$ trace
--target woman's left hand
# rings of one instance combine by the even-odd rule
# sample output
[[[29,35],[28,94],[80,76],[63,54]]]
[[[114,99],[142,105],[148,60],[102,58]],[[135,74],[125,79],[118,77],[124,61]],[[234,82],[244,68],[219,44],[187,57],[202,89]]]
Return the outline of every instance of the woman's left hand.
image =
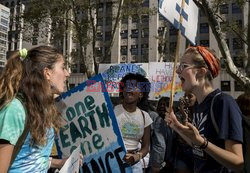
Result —
[[[190,123],[188,122],[186,122],[186,125],[181,124],[177,119],[174,113],[172,112],[167,115],[165,120],[169,126],[182,136],[185,137],[185,140],[188,139],[190,140],[190,142],[196,145],[200,145],[199,146],[203,144],[204,140],[200,134],[199,133],[198,129]]]
[[[137,156],[136,158],[137,155],[135,155],[137,154],[127,153],[124,158],[124,161],[129,164],[131,165],[135,164],[138,160]]]

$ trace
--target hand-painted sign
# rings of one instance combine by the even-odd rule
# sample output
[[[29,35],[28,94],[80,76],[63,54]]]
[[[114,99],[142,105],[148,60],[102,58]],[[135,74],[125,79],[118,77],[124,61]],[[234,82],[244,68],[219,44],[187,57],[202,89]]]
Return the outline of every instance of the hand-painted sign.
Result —
[[[194,4],[193,0],[159,0],[159,11],[169,22],[173,24],[176,29],[180,29],[181,33],[190,40],[191,43],[195,45],[196,43],[197,32],[198,24],[198,7]],[[179,22],[180,16],[184,17],[182,23]],[[184,5],[182,8],[182,1],[184,1]]]
[[[165,63],[156,62],[152,62],[150,63],[149,64],[149,80],[151,83],[151,91],[149,95],[149,98],[152,100],[156,100],[163,96],[168,97],[170,97],[171,84],[173,69],[173,63],[169,63],[165,62]],[[183,94],[182,90],[181,83],[180,79],[177,76],[176,80],[175,91],[174,99],[177,101]]]
[[[161,97],[163,96],[170,97],[171,82],[173,70],[173,63],[171,62],[149,62],[151,63],[133,64],[100,64],[99,71],[102,72],[102,75],[104,79],[107,89],[108,93],[119,93],[119,84],[122,77],[128,73],[138,73],[143,75],[147,77],[151,83],[151,85],[149,97],[150,100],[157,100]],[[178,101],[181,96],[183,96],[183,93],[181,87],[181,82],[179,78],[177,76],[176,81],[176,85],[175,90],[176,92],[174,96],[174,101]]]
[[[63,129],[61,128],[58,136],[60,148],[64,156],[69,156],[76,147],[80,145],[81,150],[84,156],[84,162],[82,167],[84,172],[131,172],[131,168],[123,160],[125,153],[125,148],[119,128],[113,111],[111,102],[101,75],[97,75],[90,80],[83,83],[58,97],[57,101],[57,105],[62,114],[65,121]]]
[[[119,93],[119,83],[123,76],[124,77],[126,74],[131,73],[138,73],[144,76],[146,76],[147,75],[148,65],[147,63],[133,63],[131,64],[100,64],[99,67],[99,73],[101,73],[104,80],[106,84],[107,90],[110,93]]]

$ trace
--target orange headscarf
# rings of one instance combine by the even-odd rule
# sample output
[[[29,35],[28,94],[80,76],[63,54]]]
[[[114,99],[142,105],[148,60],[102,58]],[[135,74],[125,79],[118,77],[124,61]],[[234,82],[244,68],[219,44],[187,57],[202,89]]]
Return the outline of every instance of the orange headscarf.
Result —
[[[198,51],[201,55],[206,63],[213,77],[213,78],[217,77],[219,73],[220,67],[219,63],[215,56],[209,51],[208,51],[206,47],[200,46],[198,46],[196,47]]]

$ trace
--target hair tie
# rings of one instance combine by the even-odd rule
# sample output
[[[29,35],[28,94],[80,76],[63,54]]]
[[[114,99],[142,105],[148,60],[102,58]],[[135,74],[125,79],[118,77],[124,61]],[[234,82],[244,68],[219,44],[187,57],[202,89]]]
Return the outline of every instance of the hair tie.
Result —
[[[27,49],[25,48],[19,50],[20,58],[22,61],[25,59],[28,53]]]

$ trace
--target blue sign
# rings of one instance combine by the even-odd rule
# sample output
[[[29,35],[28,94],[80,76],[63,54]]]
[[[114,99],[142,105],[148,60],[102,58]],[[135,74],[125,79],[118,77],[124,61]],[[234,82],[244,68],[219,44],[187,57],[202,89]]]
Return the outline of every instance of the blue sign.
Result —
[[[69,156],[75,148],[80,147],[84,157],[84,162],[82,168],[84,172],[113,172],[117,173],[122,172],[132,172],[131,167],[123,161],[126,151],[114,112],[112,106],[110,99],[106,90],[105,84],[100,74],[63,94],[57,98],[57,105],[63,116],[64,122],[64,126],[60,130],[58,137],[59,138],[58,142],[61,150],[64,156]]]

